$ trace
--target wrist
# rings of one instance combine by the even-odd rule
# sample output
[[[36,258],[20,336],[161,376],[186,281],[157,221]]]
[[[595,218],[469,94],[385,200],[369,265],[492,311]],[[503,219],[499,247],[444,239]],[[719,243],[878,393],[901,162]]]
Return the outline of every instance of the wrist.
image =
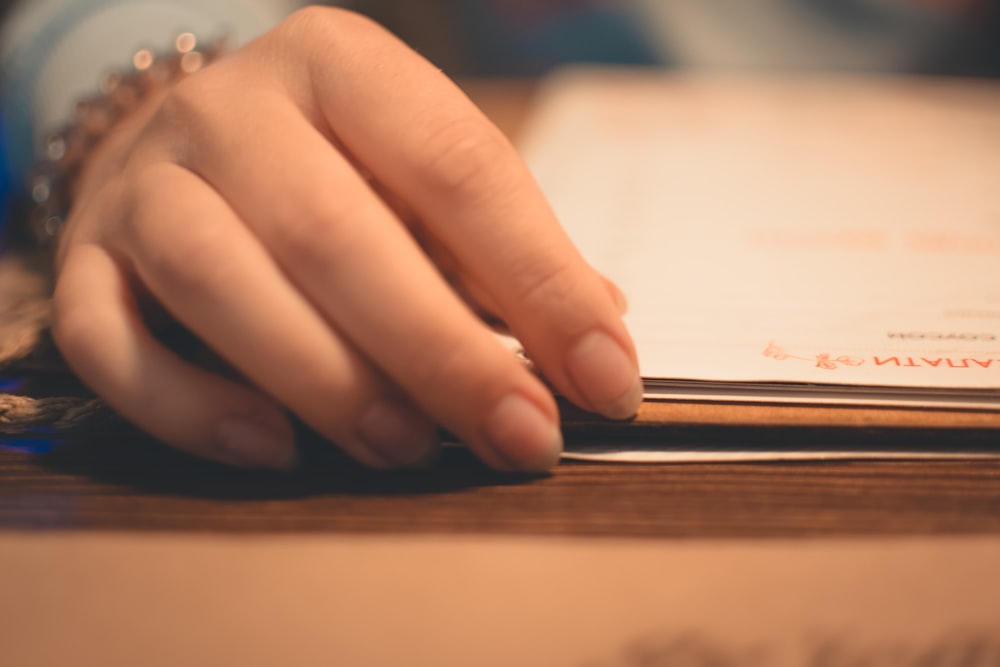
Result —
[[[225,39],[201,48],[192,33],[183,33],[174,40],[174,49],[158,55],[144,48],[133,54],[131,70],[111,71],[102,78],[98,93],[80,100],[76,104],[72,121],[59,130],[45,137],[42,148],[42,158],[30,169],[28,181],[29,192],[34,204],[29,220],[30,232],[36,242],[44,246],[51,246],[57,241],[70,209],[76,184],[90,158],[97,153],[112,133],[155,108],[154,102],[175,82],[211,63],[225,50]]]
[[[76,101],[90,93],[101,74],[109,68],[121,66],[136,49],[151,45],[164,45],[179,32],[190,31],[203,36],[217,35],[224,32],[237,43],[247,40],[278,22],[286,12],[288,0],[31,0],[19,5],[0,32],[0,61],[4,74],[1,93],[8,115],[7,132],[8,158],[11,173],[17,178],[43,152],[45,136],[73,118]]]

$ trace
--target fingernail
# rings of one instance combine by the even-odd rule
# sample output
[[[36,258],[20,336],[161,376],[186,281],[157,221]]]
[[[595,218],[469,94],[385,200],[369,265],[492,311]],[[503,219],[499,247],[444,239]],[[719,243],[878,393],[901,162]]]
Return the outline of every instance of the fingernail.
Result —
[[[382,399],[370,406],[364,414],[358,425],[359,436],[368,448],[381,458],[393,465],[401,467],[421,467],[436,454],[435,429],[427,418],[410,405],[394,399]]]
[[[643,396],[643,386],[636,366],[620,344],[604,331],[596,330],[585,335],[568,354],[567,359],[569,373],[577,387],[581,391],[597,412],[614,419],[624,419],[632,416],[637,412]]]
[[[290,429],[285,433],[280,433],[262,424],[242,418],[226,418],[218,424],[217,431],[218,440],[224,452],[241,465],[254,468],[266,468],[280,470],[292,470],[298,463],[298,455]]]
[[[550,469],[557,463],[563,448],[562,435],[557,421],[548,416],[534,403],[522,395],[514,393],[503,398],[488,417],[485,426],[484,435],[499,456],[520,470],[529,471],[542,471]]]

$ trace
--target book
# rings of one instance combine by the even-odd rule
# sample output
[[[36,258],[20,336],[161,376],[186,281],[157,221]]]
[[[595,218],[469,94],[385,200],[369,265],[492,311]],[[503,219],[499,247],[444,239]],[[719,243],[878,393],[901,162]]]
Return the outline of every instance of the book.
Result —
[[[1000,82],[830,74],[732,75],[582,67],[559,71],[545,82],[520,148],[560,219],[586,258],[623,288],[631,305],[626,320],[636,342],[648,400],[675,399],[759,403],[1000,410]]]

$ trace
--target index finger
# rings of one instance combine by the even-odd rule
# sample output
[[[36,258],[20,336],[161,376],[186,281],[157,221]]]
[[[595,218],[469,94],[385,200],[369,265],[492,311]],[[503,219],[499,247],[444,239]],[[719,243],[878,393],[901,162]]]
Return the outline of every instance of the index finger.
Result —
[[[354,14],[333,9],[310,9],[289,24],[291,29],[306,31],[313,39],[289,40],[304,50],[294,59],[308,66],[310,90],[296,95],[314,121],[325,121],[328,131],[387,188],[405,200],[437,239],[451,251],[464,274],[490,294],[508,323],[550,381],[576,404],[611,417],[624,418],[634,414],[643,396],[635,350],[615,302],[599,275],[584,261],[562,229],[530,173],[508,140],[445,75],[375,24]]]

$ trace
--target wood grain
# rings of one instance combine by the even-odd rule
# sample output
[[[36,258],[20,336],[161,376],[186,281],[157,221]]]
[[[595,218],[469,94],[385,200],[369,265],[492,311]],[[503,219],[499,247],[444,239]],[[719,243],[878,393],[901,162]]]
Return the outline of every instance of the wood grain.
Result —
[[[447,451],[431,469],[386,474],[365,470],[340,457],[331,446],[312,440],[305,445],[303,468],[289,475],[230,470],[191,459],[136,434],[121,434],[66,444],[44,455],[0,450],[0,529],[256,532],[439,533],[660,537],[797,537],[865,535],[1000,534],[1000,461],[855,461],[801,464],[696,464],[652,465],[564,464],[545,476],[506,476],[485,469],[464,451]]]

